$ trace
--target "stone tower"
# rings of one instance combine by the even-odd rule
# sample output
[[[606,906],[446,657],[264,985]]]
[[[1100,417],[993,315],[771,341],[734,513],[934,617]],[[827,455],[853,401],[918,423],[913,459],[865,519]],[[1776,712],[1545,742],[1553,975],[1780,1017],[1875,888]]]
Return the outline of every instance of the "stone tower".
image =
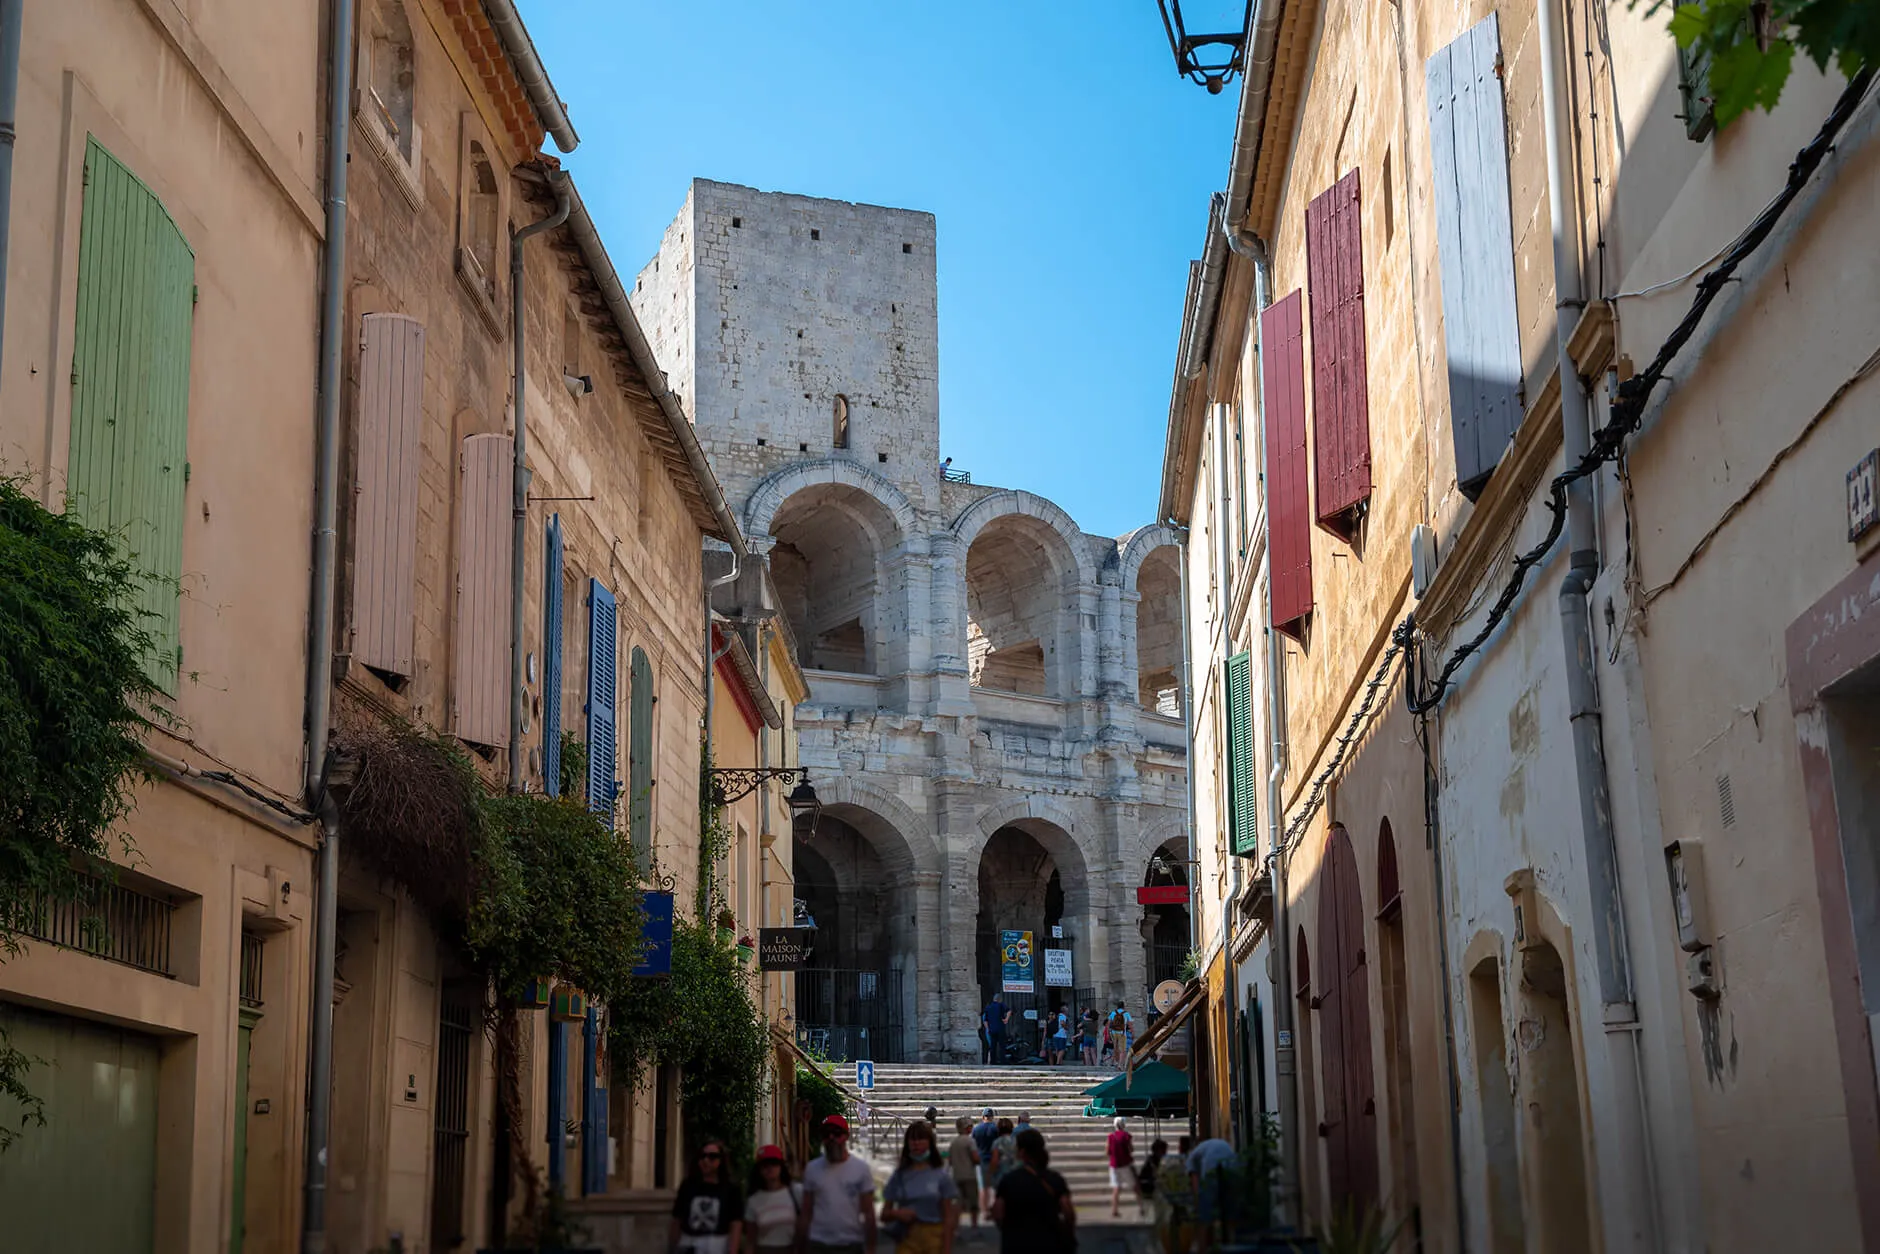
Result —
[[[1178,536],[1158,525],[1119,539],[1083,533],[1058,505],[1029,492],[971,483],[940,466],[935,222],[932,215],[697,181],[635,285],[634,304],[755,551],[765,556],[812,692],[795,714],[802,760],[826,806],[814,839],[795,846],[795,897],[817,926],[814,966],[797,977],[796,1024],[835,1056],[977,1058],[977,1009],[1001,984],[1001,934],[1029,931],[1035,948],[1070,951],[1071,984],[1047,987],[1043,956],[1034,959],[1035,992],[1006,998],[1020,1013],[1127,1001],[1140,1018],[1152,983],[1177,968],[1186,950],[1186,913],[1146,912],[1134,899],[1153,859],[1180,868],[1187,857],[1185,728],[1181,717]]]

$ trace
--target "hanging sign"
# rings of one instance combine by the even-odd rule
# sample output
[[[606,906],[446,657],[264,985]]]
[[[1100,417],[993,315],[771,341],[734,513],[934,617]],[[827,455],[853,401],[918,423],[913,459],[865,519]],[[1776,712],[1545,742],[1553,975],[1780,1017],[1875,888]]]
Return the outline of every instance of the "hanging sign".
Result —
[[[631,975],[645,977],[671,975],[672,962],[674,894],[662,892],[644,892],[643,897],[643,948],[641,960],[632,970]]]
[[[1144,905],[1184,905],[1190,902],[1190,889],[1185,885],[1157,885],[1139,887],[1136,891],[1138,903]]]
[[[759,928],[759,969],[766,971],[782,971],[797,970],[806,966],[813,944],[816,929],[791,927],[787,928]]]
[[[1073,988],[1072,953],[1071,949],[1046,949],[1044,955],[1045,986],[1050,987]]]
[[[1002,930],[1001,938],[1002,992],[1034,993],[1036,989],[1033,970],[1032,933],[1027,930]]]
[[[1179,981],[1171,979],[1160,982],[1152,993],[1151,1002],[1159,1014],[1167,1014],[1180,1000],[1185,989],[1185,985]]]

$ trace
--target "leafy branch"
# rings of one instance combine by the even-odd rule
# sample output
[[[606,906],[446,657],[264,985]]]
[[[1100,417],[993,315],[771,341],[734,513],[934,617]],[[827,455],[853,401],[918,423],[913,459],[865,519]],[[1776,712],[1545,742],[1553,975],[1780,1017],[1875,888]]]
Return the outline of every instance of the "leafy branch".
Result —
[[[1850,79],[1864,65],[1880,63],[1880,6],[1869,0],[1697,0],[1674,5],[1670,21],[1670,32],[1692,59],[1706,64],[1708,92],[1719,129],[1753,108],[1774,109],[1792,72],[1795,54],[1799,51],[1825,73],[1831,64]]]

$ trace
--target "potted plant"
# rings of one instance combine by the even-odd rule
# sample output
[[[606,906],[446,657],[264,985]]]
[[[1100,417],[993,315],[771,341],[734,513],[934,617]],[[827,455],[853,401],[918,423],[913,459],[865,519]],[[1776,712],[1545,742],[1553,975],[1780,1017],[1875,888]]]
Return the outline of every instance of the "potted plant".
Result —
[[[719,911],[716,922],[718,935],[721,942],[730,943],[737,934],[737,925],[735,917],[729,909]]]
[[[755,942],[747,933],[738,937],[736,946],[740,962],[749,962],[756,952],[757,947]]]

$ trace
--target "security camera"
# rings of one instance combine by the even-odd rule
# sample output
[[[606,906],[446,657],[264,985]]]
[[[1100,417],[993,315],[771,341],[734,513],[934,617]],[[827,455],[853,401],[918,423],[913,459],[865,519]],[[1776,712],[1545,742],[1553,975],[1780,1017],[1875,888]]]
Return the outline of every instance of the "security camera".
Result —
[[[578,398],[593,391],[591,376],[585,375],[575,375],[564,372],[563,379],[564,384],[572,396]]]

